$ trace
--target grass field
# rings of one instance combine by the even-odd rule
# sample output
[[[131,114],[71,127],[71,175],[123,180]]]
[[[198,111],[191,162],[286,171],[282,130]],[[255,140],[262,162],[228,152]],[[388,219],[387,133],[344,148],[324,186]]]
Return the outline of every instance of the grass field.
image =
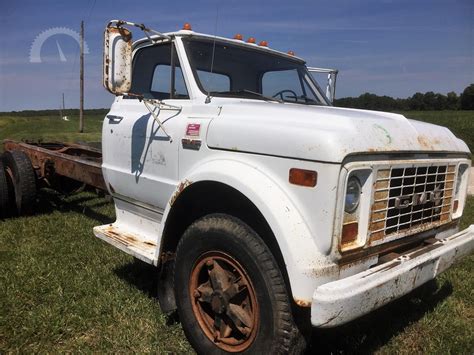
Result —
[[[20,140],[62,141],[67,142],[83,141],[87,142],[96,141],[100,141],[101,137],[101,128],[104,115],[89,115],[85,114],[84,133],[78,133],[79,124],[79,120],[77,116],[73,116],[69,117],[69,121],[62,120],[57,116],[22,117],[8,116],[0,116],[0,142],[6,138]]]
[[[161,313],[156,297],[156,272],[154,268],[139,262],[92,236],[92,226],[114,221],[113,205],[89,191],[65,197],[49,190],[41,190],[36,216],[0,221],[0,353],[13,352],[119,352],[193,353],[175,317],[167,317]],[[440,354],[459,353],[471,354],[474,348],[474,277],[474,255],[471,255],[429,284],[357,321],[337,329],[313,332],[310,352],[327,353],[436,353]],[[87,133],[83,135],[76,134],[77,121],[61,122],[56,117],[24,118],[0,117],[0,141],[6,137],[50,140],[100,140],[100,117],[88,117],[86,124]],[[433,114],[411,112],[406,116],[426,120],[444,123],[454,131],[467,136],[473,148],[474,113],[440,112]],[[470,197],[462,221],[462,228],[474,222],[474,198]]]

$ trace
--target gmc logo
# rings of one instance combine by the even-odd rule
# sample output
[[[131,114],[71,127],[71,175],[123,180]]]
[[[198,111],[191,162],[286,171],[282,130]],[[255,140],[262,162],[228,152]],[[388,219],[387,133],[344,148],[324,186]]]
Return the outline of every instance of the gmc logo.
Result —
[[[433,202],[436,207],[442,202],[442,194],[443,190],[441,188],[441,184],[436,185],[433,191],[430,191],[401,196],[395,198],[395,203],[394,207],[397,209],[401,209],[413,206],[421,205],[425,204],[429,202]]]

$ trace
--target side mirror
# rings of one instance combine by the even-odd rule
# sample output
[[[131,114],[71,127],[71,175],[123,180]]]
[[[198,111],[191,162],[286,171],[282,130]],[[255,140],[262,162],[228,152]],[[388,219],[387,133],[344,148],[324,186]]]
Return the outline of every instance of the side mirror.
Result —
[[[113,26],[109,23],[104,33],[103,67],[103,84],[106,89],[113,94],[118,95],[125,94],[130,91],[132,82],[132,34],[127,28]]]
[[[322,74],[327,74],[326,95],[326,96],[331,103],[334,103],[335,98],[336,84],[338,70],[334,69],[316,68],[312,67],[308,67],[308,71],[311,73]]]

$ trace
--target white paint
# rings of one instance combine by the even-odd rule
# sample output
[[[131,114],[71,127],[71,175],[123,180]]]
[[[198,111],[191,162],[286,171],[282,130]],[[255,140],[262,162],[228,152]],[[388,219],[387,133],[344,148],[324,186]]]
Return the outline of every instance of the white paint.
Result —
[[[160,111],[158,115],[171,139],[157,126],[142,102],[117,97],[103,125],[103,174],[110,192],[116,197],[117,221],[112,225],[96,227],[95,232],[98,237],[135,256],[156,265],[159,261],[163,230],[172,209],[172,200],[182,187],[205,181],[213,181],[225,184],[241,192],[259,209],[274,233],[285,262],[293,297],[300,304],[312,304],[313,324],[320,325],[334,315],[335,306],[328,305],[327,311],[318,315],[318,305],[335,303],[344,307],[361,302],[363,313],[346,309],[342,321],[350,319],[379,306],[375,304],[363,305],[363,292],[373,292],[382,303],[401,295],[393,286],[384,287],[384,298],[372,289],[382,281],[382,273],[374,273],[371,282],[358,287],[368,268],[379,261],[376,255],[342,267],[338,266],[340,237],[343,215],[345,187],[348,174],[354,169],[372,170],[378,164],[400,163],[390,154],[403,152],[413,154],[412,159],[435,162],[443,159],[434,159],[429,153],[452,153],[467,155],[469,151],[465,143],[458,139],[446,128],[414,121],[397,114],[321,106],[306,106],[288,103],[265,102],[258,100],[214,97],[210,103],[205,103],[206,96],[197,86],[180,37],[195,34],[189,31],[172,33],[190,98],[186,100],[164,100],[168,104],[180,106],[180,111]],[[437,272],[423,271],[422,262],[428,254],[438,264],[448,265],[453,258],[451,246],[458,242],[451,241],[433,254],[429,253],[409,261],[422,278],[436,276]],[[288,182],[288,174],[291,167],[317,171],[319,180],[314,188],[293,185]],[[181,139],[185,136],[187,124],[200,124],[201,149],[197,150],[182,149]],[[371,202],[371,184],[367,182],[358,216],[361,220],[361,233],[366,230]],[[341,301],[331,299],[331,290],[351,288],[362,292],[346,303],[344,294]],[[119,234],[132,235],[136,242],[129,244],[119,242],[106,233],[108,227]],[[470,232],[455,241],[467,241],[466,250],[472,250],[472,226]],[[276,51],[232,40],[228,41],[261,51]],[[139,41],[134,44],[134,53],[149,42]],[[454,227],[442,233],[444,238],[457,233]],[[403,267],[397,277],[411,277]],[[374,160],[382,154],[385,162]],[[365,236],[360,235],[358,240],[365,243]],[[151,249],[146,243],[157,245]],[[351,157],[353,162],[344,161]]]
[[[425,253],[412,257],[412,253],[405,254],[394,260],[352,276],[319,286],[314,292],[311,309],[311,321],[313,326],[326,328],[341,325],[382,306],[387,303],[408,293],[417,287],[432,279],[452,265],[457,260],[463,256],[470,254],[474,248],[474,224],[467,229],[437,242],[438,247],[434,249],[432,245],[424,247],[425,249],[433,248]]]

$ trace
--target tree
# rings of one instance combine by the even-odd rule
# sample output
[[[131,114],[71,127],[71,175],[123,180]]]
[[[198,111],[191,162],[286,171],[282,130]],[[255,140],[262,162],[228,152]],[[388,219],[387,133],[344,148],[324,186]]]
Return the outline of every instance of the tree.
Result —
[[[467,87],[466,87],[460,97],[461,109],[466,110],[474,110],[474,84],[471,84]]]
[[[449,92],[447,95],[447,107],[445,107],[449,110],[458,110],[460,105],[459,99],[458,95],[454,92]]]

